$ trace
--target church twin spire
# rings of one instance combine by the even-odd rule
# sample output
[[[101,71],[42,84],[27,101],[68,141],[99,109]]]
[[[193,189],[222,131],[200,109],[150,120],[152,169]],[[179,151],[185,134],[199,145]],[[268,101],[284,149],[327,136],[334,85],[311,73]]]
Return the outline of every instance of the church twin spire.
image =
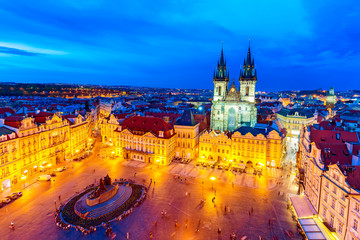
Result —
[[[247,56],[244,60],[243,65],[243,70],[240,69],[240,75],[239,80],[256,80],[257,78],[257,73],[255,68],[254,59],[251,55],[250,42],[249,40],[249,44]],[[224,57],[223,50],[223,46],[222,46],[220,58],[218,61],[216,70],[214,70],[214,74],[213,76],[214,80],[227,81],[229,81],[229,72],[227,69],[226,64],[226,60]]]
[[[248,50],[247,57],[244,61],[243,66],[243,70],[240,70],[240,75],[239,80],[256,80],[257,76],[257,72],[256,71],[254,62],[254,58],[251,58],[250,41],[249,42],[249,46]]]
[[[218,80],[227,81],[229,80],[229,72],[226,68],[226,61],[224,57],[223,50],[223,46],[221,50],[221,55],[219,61],[218,59],[217,68],[216,72],[214,69],[214,80]]]

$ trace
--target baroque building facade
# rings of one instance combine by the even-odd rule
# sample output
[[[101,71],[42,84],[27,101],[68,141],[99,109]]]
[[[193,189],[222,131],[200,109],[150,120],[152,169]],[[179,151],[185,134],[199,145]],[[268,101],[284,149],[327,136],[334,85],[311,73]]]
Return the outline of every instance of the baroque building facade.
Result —
[[[223,48],[221,51],[221,55],[217,65],[217,69],[214,72],[213,80],[214,86],[213,98],[211,110],[211,130],[228,131],[233,131],[241,126],[247,126],[254,127],[257,120],[257,109],[255,105],[255,90],[257,79],[257,75],[254,63],[254,58],[251,58],[250,44],[249,47],[247,57],[244,61],[243,70],[240,70],[240,78],[239,76],[240,89],[237,89],[234,81],[229,88],[229,72],[226,65],[226,61],[223,52]]]
[[[23,118],[15,116],[8,117],[2,120],[0,130],[0,183],[1,191],[11,187],[18,183],[26,183],[27,178],[58,164],[70,157],[82,152],[88,146],[90,134],[89,125],[91,122],[91,114],[88,114],[84,117],[80,115],[68,115],[62,116],[58,114],[42,112]]]

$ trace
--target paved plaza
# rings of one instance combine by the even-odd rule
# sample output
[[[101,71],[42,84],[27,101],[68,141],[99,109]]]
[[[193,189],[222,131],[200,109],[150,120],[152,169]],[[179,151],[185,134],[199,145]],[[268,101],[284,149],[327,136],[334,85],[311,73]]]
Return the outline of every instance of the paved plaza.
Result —
[[[248,174],[233,174],[233,172],[195,166],[194,163],[188,164],[172,164],[166,167],[160,167],[139,162],[128,161],[120,162],[116,159],[99,158],[99,142],[94,149],[94,154],[82,162],[74,162],[74,168],[70,167],[67,171],[58,174],[54,182],[37,182],[24,190],[24,196],[5,207],[0,209],[0,225],[1,239],[105,239],[105,230],[100,227],[96,233],[87,236],[83,236],[73,229],[67,231],[57,228],[54,219],[54,211],[60,200],[62,202],[108,173],[113,178],[131,178],[140,183],[148,183],[153,180],[148,197],[140,207],[136,208],[132,214],[121,222],[115,222],[111,224],[117,239],[125,239],[128,231],[131,239],[150,239],[149,232],[153,231],[153,239],[229,239],[230,233],[235,232],[239,240],[246,235],[248,239],[272,239],[276,236],[280,239],[287,239],[283,230],[290,230],[296,233],[296,223],[292,220],[291,213],[286,207],[288,195],[296,193],[296,187],[293,183],[293,176],[287,177],[289,171],[276,169],[264,170],[264,174],[260,177]],[[16,227],[15,231],[10,230],[8,226],[13,220]],[[165,209],[168,215],[164,218],[160,212]],[[199,203],[201,199],[207,199],[204,204]],[[218,234],[218,228],[221,228],[221,234]],[[225,206],[230,210],[225,213]],[[175,228],[175,221],[180,225]],[[212,176],[216,178],[214,181],[210,180]],[[174,178],[179,175],[182,179]]]

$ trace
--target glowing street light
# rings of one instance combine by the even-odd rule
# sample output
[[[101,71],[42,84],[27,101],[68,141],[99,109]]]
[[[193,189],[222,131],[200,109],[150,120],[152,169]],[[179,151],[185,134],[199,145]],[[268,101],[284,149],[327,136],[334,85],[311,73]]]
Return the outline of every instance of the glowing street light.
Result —
[[[209,180],[212,180],[212,190],[213,188],[213,182],[217,179],[213,176],[209,178],[211,179]]]
[[[156,161],[158,163],[158,167],[159,169],[159,164],[160,160],[158,158]]]

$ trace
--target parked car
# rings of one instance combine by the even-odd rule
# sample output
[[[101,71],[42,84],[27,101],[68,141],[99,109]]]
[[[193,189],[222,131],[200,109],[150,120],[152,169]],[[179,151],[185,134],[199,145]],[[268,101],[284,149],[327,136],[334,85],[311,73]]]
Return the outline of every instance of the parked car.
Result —
[[[3,198],[2,200],[1,198],[1,202],[4,204],[7,204],[11,202],[11,199],[7,198]]]
[[[9,200],[9,201],[5,203],[9,203],[13,200],[15,200],[10,197],[12,196],[8,196],[4,198]]]
[[[50,181],[51,180],[51,176],[49,175],[42,175],[37,179],[40,181]]]
[[[196,166],[199,166],[200,164],[200,162],[198,162],[197,161]]]
[[[56,173],[54,172],[53,172],[49,175],[52,177],[56,177]]]
[[[224,170],[228,171],[230,168],[230,166],[228,165],[224,167]]]
[[[218,169],[222,169],[223,168],[222,165],[219,164],[218,167]]]
[[[60,167],[53,170],[55,172],[61,172],[66,170],[66,169],[65,165],[64,167]]]
[[[24,194],[20,191],[18,192],[14,192],[16,193],[18,197],[20,197]]]
[[[3,207],[4,203],[0,200],[0,208]]]
[[[217,163],[215,163],[211,165],[211,168],[215,168],[216,164]]]
[[[9,196],[8,197],[12,199],[10,200],[14,200],[18,198],[18,197],[17,193],[13,193]]]

